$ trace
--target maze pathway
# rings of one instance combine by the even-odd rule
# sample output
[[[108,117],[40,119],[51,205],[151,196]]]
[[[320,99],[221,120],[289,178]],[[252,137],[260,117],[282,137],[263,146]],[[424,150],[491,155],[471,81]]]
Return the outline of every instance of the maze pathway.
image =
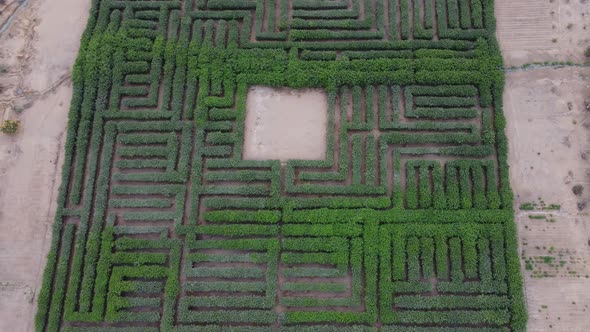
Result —
[[[94,0],[73,76],[74,83],[62,184],[36,322],[37,331],[230,331],[235,332],[298,331],[448,331],[469,332],[524,331],[526,323],[507,164],[502,106],[503,66],[496,41],[493,0],[246,0],[138,1]],[[325,160],[245,160],[242,156],[247,92],[250,86],[323,89],[328,97],[327,151]]]

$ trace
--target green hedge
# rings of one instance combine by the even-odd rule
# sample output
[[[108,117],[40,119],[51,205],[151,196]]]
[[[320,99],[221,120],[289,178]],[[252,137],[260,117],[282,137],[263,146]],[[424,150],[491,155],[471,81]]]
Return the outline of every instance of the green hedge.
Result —
[[[508,172],[506,126],[502,110],[503,75],[501,58],[494,34],[493,2],[489,0],[363,2],[299,0],[278,2],[248,1],[197,0],[191,7],[176,1],[167,2],[94,0],[73,71],[73,89],[62,178],[49,257],[38,302],[37,331],[136,330],[221,331],[249,332],[284,331],[525,331],[526,319]],[[250,85],[324,89],[328,102],[327,150],[325,160],[242,160],[246,103]]]

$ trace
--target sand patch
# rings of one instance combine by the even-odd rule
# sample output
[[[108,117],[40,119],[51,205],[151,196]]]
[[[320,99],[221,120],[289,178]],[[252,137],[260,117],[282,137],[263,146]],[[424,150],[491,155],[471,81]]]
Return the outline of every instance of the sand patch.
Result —
[[[249,160],[277,160],[285,161],[290,159],[321,160],[325,159],[327,147],[326,142],[328,115],[328,106],[326,93],[319,89],[312,89],[296,90],[284,88],[278,89],[260,86],[249,88],[247,99],[244,140],[243,158]]]

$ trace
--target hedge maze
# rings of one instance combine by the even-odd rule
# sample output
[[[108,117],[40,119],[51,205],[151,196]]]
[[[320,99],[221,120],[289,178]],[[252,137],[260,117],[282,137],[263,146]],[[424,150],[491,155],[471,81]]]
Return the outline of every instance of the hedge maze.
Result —
[[[37,331],[190,331],[263,332],[352,331],[471,332],[525,331],[526,322],[507,162],[507,147],[502,110],[503,71],[496,40],[492,0],[191,0],[134,1],[95,0],[73,74],[74,84],[62,181],[51,248],[39,300]],[[323,89],[328,97],[327,151],[325,160],[254,161],[242,159],[247,90],[256,86]]]

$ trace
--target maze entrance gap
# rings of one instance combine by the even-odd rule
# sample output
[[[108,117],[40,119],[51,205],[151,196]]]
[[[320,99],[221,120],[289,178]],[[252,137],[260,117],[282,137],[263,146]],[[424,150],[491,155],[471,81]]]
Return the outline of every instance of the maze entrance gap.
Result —
[[[277,160],[285,161],[291,159],[316,160],[325,160],[327,147],[326,141],[328,120],[328,108],[327,95],[323,89],[304,89],[274,88],[262,86],[254,86],[249,88],[247,95],[243,159],[250,160]]]

